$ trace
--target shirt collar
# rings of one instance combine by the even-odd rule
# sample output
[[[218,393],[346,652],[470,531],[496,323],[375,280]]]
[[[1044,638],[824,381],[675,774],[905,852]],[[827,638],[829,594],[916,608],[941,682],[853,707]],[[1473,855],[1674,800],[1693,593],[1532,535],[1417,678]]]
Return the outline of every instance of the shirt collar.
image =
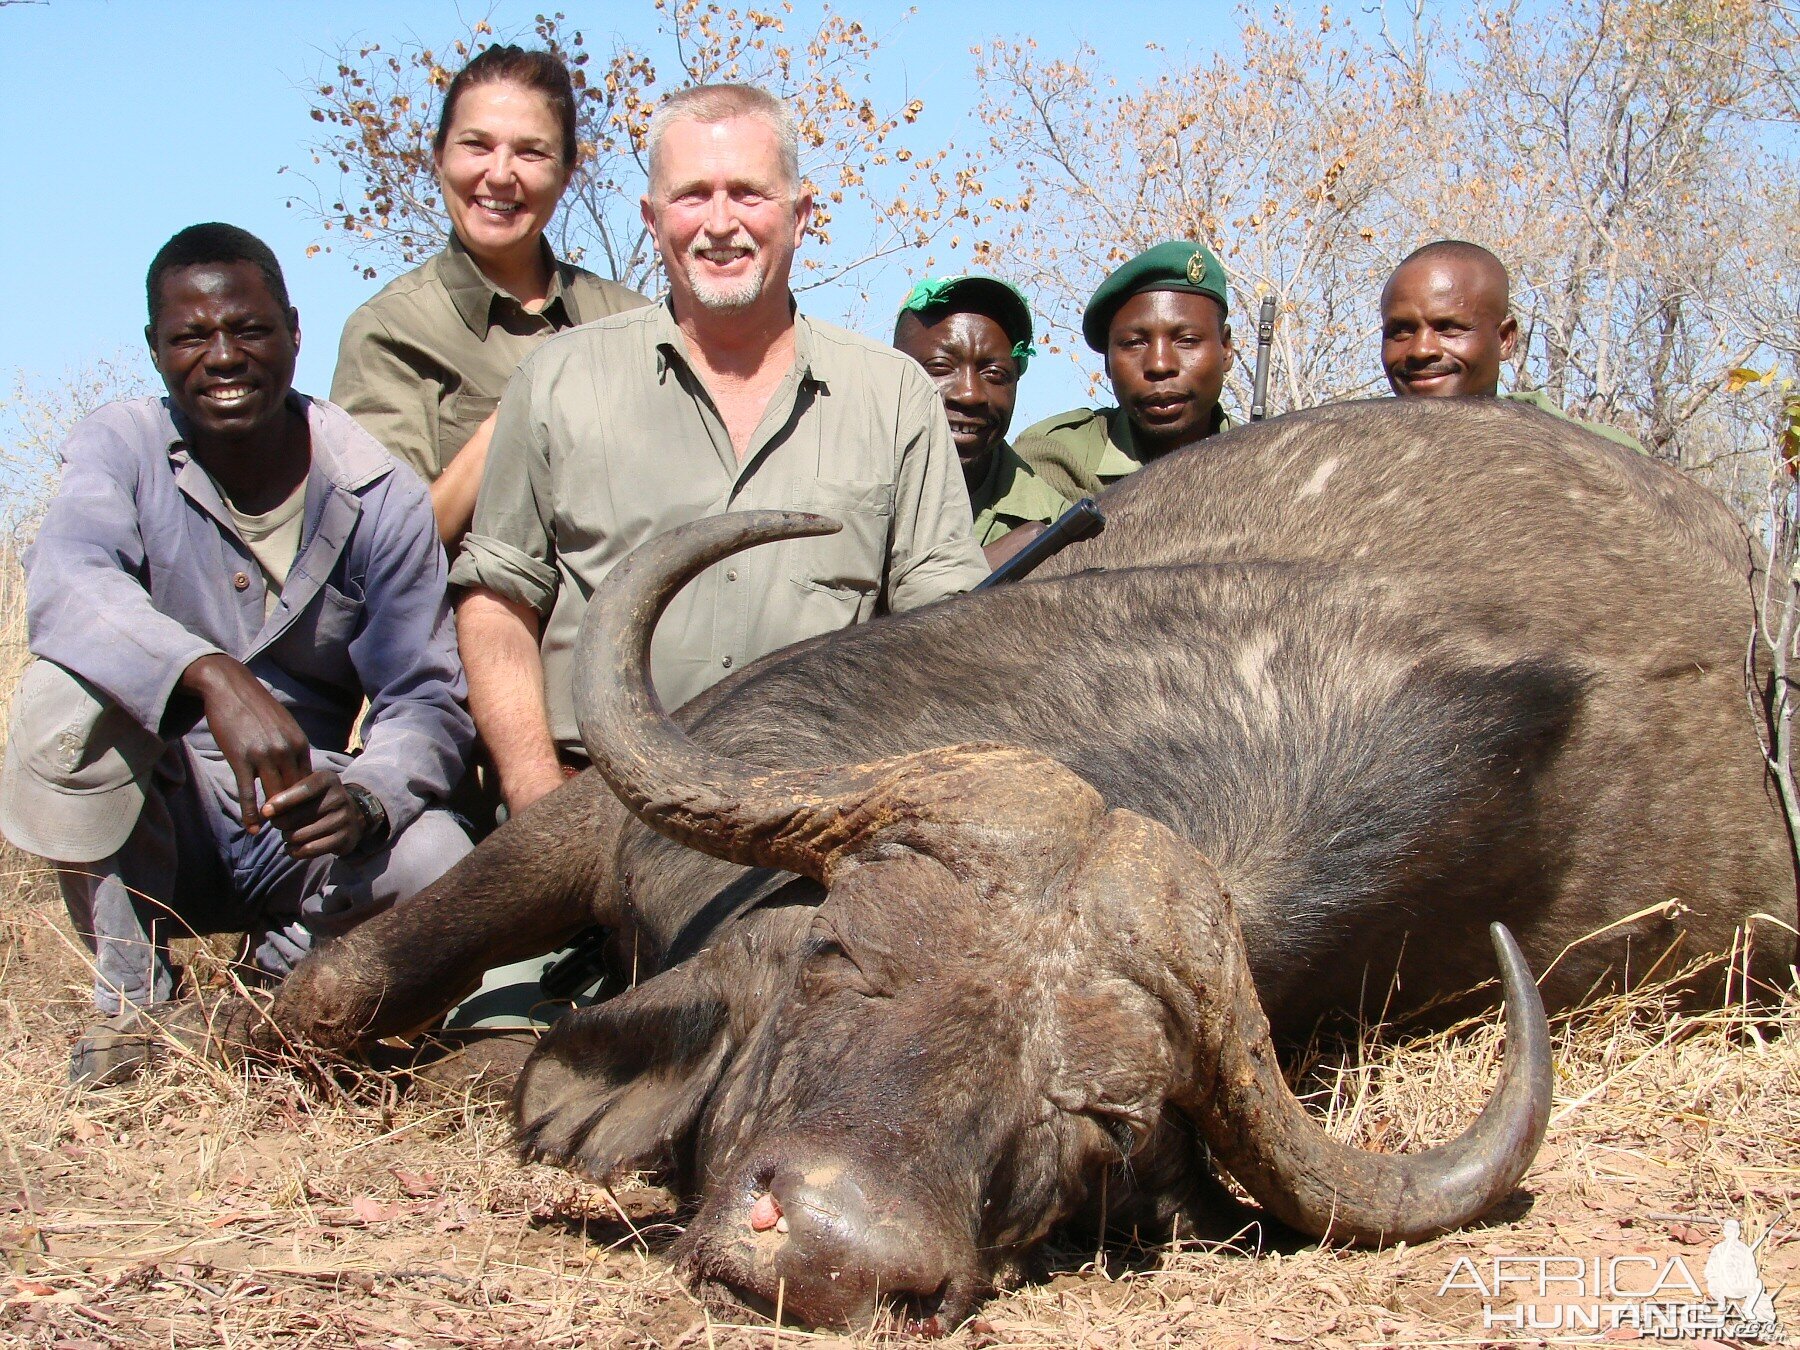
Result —
[[[1104,419],[1107,443],[1104,448],[1101,464],[1095,467],[1095,472],[1104,476],[1115,476],[1147,462],[1137,445],[1129,417],[1120,406],[1105,410]],[[1209,437],[1218,434],[1232,426],[1221,405],[1215,404],[1210,421]],[[1120,463],[1119,455],[1128,463]]]
[[[497,301],[518,305],[516,299],[496,286],[482,271],[459,237],[453,231],[448,243],[440,255],[439,276],[460,316],[473,334],[485,340],[491,321],[492,306]],[[573,292],[565,286],[565,265],[557,260],[546,239],[540,236],[539,248],[550,269],[551,280],[545,303],[539,313],[547,315],[553,306],[562,304],[572,324],[582,320],[575,308]]]
[[[1122,407],[1116,407],[1107,411],[1104,418],[1105,441],[1099,463],[1093,466],[1093,472],[1103,477],[1119,476],[1142,465],[1144,461],[1136,445],[1129,417]]]
[[[1008,442],[1003,439],[994,447],[988,468],[981,480],[970,492],[971,500],[992,504],[1000,494],[1000,481],[1002,473],[1011,469],[1010,461],[1016,457]]]
[[[308,419],[311,459],[310,474],[315,472],[337,486],[353,493],[390,471],[394,463],[380,445],[342,410],[291,389],[287,395],[287,405],[303,413]],[[191,462],[184,419],[166,396],[159,401],[166,427],[169,458],[178,470]]]
[[[674,316],[672,298],[666,298],[655,306],[653,339],[657,356],[657,376],[659,383],[664,381],[672,364],[677,362],[691,374],[694,370],[684,335]],[[797,384],[808,383],[824,391],[827,383],[815,372],[813,365],[814,340],[811,322],[790,303],[795,323],[795,360],[790,376]]]

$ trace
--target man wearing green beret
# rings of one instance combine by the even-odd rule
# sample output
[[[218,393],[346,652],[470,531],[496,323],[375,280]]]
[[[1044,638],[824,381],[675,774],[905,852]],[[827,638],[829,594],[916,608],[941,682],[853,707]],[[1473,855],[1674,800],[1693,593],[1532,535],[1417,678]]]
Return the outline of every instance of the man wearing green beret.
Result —
[[[1382,363],[1392,389],[1397,397],[1500,397],[1532,406],[1568,421],[1575,421],[1542,391],[1524,390],[1498,395],[1500,368],[1515,352],[1518,328],[1510,309],[1510,277],[1501,260],[1486,248],[1463,240],[1439,240],[1415,250],[1392,272],[1381,293]],[[1591,432],[1642,453],[1648,453],[1636,439],[1624,431],[1599,423],[1577,422]]]
[[[970,498],[974,537],[995,566],[1036,533],[1033,529],[1014,534],[1023,525],[1051,523],[1070,504],[1021,461],[1006,440],[1016,404],[1018,382],[1032,355],[1033,320],[1027,300],[1012,284],[987,276],[961,275],[919,282],[907,296],[896,319],[893,345],[921,365],[940,392]]]
[[[1224,269],[1209,249],[1190,241],[1163,242],[1123,264],[1103,281],[1084,311],[1082,333],[1090,348],[1102,354],[1118,407],[1074,410],[1038,422],[1017,438],[1016,453],[1052,488],[1073,500],[1092,494],[1155,458],[1204,440],[1231,425],[1218,404],[1224,378],[1236,359],[1228,319],[1229,301]]]

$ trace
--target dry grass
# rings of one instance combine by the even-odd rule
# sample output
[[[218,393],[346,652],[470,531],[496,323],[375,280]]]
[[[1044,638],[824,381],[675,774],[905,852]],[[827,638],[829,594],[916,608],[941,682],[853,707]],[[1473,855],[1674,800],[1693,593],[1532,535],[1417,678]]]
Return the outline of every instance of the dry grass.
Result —
[[[467,1097],[403,1091],[397,1079],[301,1066],[230,1071],[179,1060],[130,1088],[73,1098],[63,1086],[67,1048],[88,1019],[85,969],[68,939],[53,887],[14,855],[0,912],[0,1245],[11,1274],[0,1286],[0,1342],[32,1346],[749,1346],[869,1343],[716,1320],[691,1301],[659,1256],[681,1218],[661,1190],[607,1192],[550,1169],[516,1165],[499,1112]],[[1558,1028],[1558,1106],[1549,1139],[1522,1195],[1490,1224],[1408,1250],[1247,1255],[1193,1248],[1067,1254],[1057,1275],[996,1300],[948,1343],[972,1346],[1499,1344],[1470,1292],[1436,1297],[1456,1256],[1682,1254],[1698,1276],[1718,1218],[1740,1217],[1752,1238],[1800,1202],[1800,1009],[1792,998],[1760,1024],[1736,1011],[1682,1016],[1645,994],[1596,1006]],[[1384,1150],[1417,1147],[1459,1130],[1489,1090],[1499,1034],[1486,1026],[1385,1048],[1334,1076],[1325,1108],[1345,1136]],[[1759,1252],[1771,1290],[1800,1279],[1800,1244],[1782,1225]]]

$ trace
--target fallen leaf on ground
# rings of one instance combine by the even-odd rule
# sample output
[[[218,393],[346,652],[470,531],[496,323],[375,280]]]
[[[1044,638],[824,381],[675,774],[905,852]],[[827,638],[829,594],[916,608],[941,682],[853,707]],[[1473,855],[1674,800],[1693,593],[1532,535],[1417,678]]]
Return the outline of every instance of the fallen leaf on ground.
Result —
[[[356,1196],[350,1203],[351,1212],[364,1223],[375,1223],[388,1221],[396,1217],[400,1212],[400,1206],[381,1202],[370,1196]]]
[[[397,1167],[390,1170],[406,1194],[414,1198],[423,1198],[435,1195],[440,1185],[437,1175],[429,1172],[415,1173]]]

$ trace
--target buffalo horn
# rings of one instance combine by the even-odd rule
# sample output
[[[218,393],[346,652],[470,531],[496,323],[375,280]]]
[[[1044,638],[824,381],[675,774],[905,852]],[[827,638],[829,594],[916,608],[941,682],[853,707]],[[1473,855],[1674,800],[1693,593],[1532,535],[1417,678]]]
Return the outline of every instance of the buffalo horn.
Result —
[[[1533,1159],[1545,1133],[1552,1097],[1552,1067],[1548,1026],[1536,984],[1510,932],[1498,922],[1490,926],[1501,969],[1505,1005],[1506,1045],[1499,1087],[1467,1131],[1449,1143],[1417,1154],[1393,1155],[1362,1152],[1331,1139],[1287,1088],[1233,921],[1222,944],[1219,985],[1201,990],[1199,1047],[1203,1057],[1193,1112],[1213,1153],[1250,1193],[1288,1225],[1330,1241],[1374,1245],[1417,1241],[1473,1222],[1511,1192]]]
[[[669,718],[653,687],[650,671],[651,636],[661,615],[679,589],[706,568],[731,555],[761,543],[834,533],[842,526],[830,518],[798,512],[757,511],[706,517],[665,533],[631,551],[597,586],[577,636],[573,693],[579,731],[592,762],[624,804],[648,826],[687,846],[742,865],[777,867],[821,880],[824,861],[819,836],[841,818],[840,803],[853,799],[861,780],[855,769],[768,770],[703,749]]]

